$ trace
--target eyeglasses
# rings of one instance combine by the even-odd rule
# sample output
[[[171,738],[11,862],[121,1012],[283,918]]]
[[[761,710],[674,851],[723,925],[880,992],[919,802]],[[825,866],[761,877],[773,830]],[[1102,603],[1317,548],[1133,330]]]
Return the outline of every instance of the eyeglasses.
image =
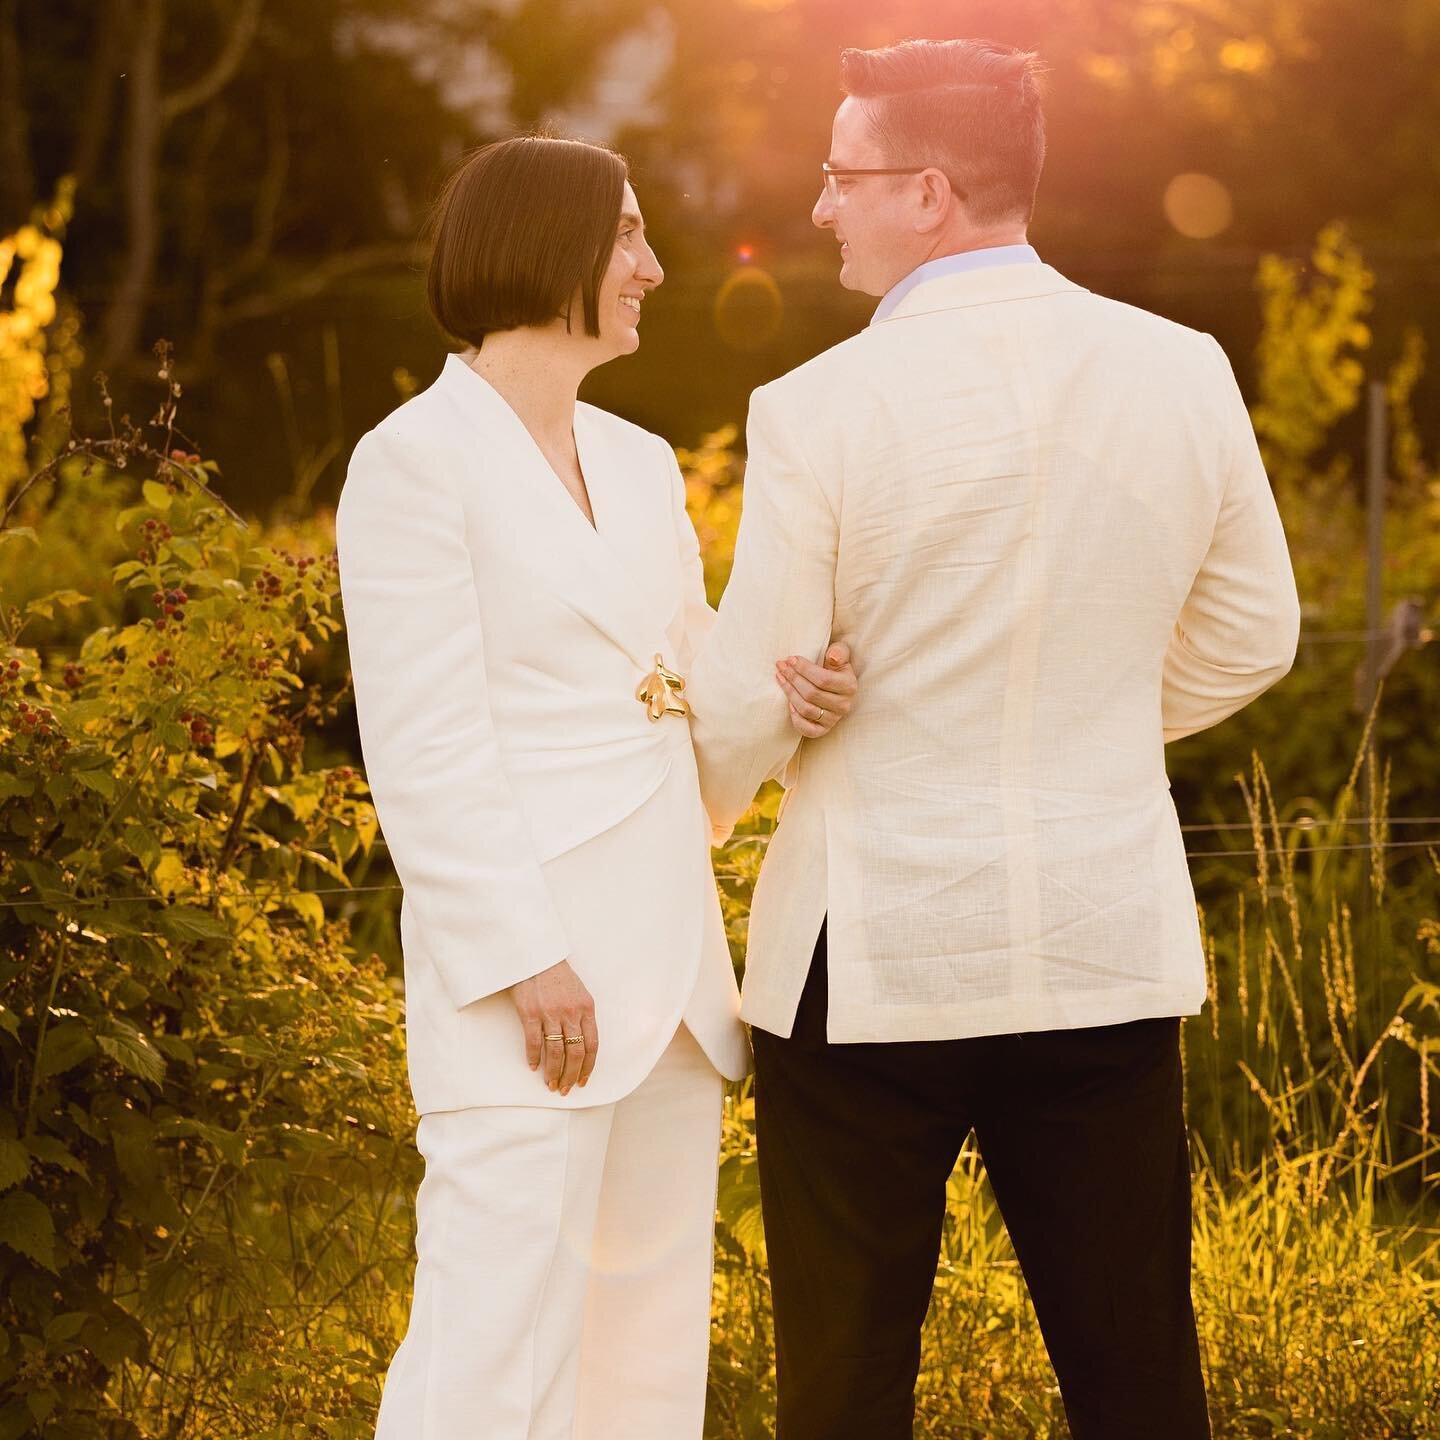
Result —
[[[883,175],[910,175],[921,174],[934,166],[861,168],[853,167],[834,167],[827,161],[821,164],[823,181],[831,200],[837,200],[839,196],[837,177]],[[966,197],[966,192],[952,183],[952,191],[962,202]]]

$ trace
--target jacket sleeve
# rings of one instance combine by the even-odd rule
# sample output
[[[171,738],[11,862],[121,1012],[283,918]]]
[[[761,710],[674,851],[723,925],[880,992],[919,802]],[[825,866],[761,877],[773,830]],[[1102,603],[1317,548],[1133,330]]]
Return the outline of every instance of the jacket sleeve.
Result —
[[[684,596],[684,641],[682,653],[676,658],[682,673],[688,673],[694,659],[714,625],[718,615],[707,600],[703,563],[697,534],[687,511],[685,484],[674,451],[663,437],[655,437],[663,450],[671,481],[671,500]]]
[[[788,703],[774,676],[776,660],[794,653],[820,661],[831,638],[838,531],[837,516],[791,432],[777,414],[774,399],[763,387],[752,394],[747,427],[747,460],[742,511],[732,572],[711,633],[697,656],[687,694],[693,709],[691,726],[705,803],[717,836],[723,840],[748,807],[763,780],[781,774],[799,747],[800,737],[790,724]]]
[[[1213,337],[1207,337],[1221,371],[1228,465],[1220,507],[1210,544],[1175,625],[1164,660],[1162,694],[1163,739],[1167,743],[1215,725],[1243,707],[1284,676],[1294,663],[1301,619],[1296,585],[1283,527],[1247,411],[1227,357]]]
[[[568,957],[568,941],[507,780],[490,712],[484,641],[462,506],[435,466],[389,437],[372,431],[357,445],[336,509],[336,537],[341,591],[363,759],[370,790],[405,896],[449,998],[457,1008],[502,990]]]

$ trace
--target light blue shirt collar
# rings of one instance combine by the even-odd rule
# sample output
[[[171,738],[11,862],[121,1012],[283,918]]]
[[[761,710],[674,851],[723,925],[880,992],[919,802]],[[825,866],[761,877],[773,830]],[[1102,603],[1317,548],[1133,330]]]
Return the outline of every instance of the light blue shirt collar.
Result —
[[[911,290],[920,284],[939,277],[992,267],[1023,263],[1041,263],[1039,255],[1030,244],[989,247],[943,256],[921,264],[893,286],[881,299],[870,323],[874,324],[887,318]]]

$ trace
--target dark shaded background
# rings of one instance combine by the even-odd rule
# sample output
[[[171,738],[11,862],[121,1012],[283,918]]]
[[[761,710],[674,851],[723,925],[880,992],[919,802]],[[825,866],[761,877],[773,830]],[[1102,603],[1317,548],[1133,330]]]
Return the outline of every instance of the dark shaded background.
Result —
[[[874,303],[838,289],[833,243],[808,224],[835,102],[838,50],[914,36],[978,35],[1039,48],[1051,68],[1050,155],[1032,237],[1046,258],[1081,283],[1218,334],[1244,377],[1258,324],[1252,274],[1264,250],[1302,256],[1325,220],[1344,218],[1378,272],[1374,366],[1382,374],[1408,321],[1436,328],[1440,211],[1440,2],[1431,0],[950,0],[473,0],[0,0],[0,228],[24,218],[67,172],[79,181],[64,278],[86,319],[87,363],[107,370],[123,401],[150,370],[147,347],[160,335],[175,341],[187,385],[186,426],[226,466],[222,488],[241,509],[263,512],[300,477],[333,498],[355,439],[397,402],[396,366],[428,382],[445,348],[424,313],[414,236],[441,175],[466,146],[543,121],[618,143],[632,157],[638,191],[669,278],[647,308],[641,353],[596,373],[585,394],[684,445],[743,414],[749,390],[860,327]],[[1233,196],[1233,221],[1211,240],[1177,234],[1161,204],[1168,183],[1182,171],[1215,176]],[[1416,406],[1427,426],[1440,390],[1432,376]],[[736,269],[750,276],[716,309],[722,287]]]

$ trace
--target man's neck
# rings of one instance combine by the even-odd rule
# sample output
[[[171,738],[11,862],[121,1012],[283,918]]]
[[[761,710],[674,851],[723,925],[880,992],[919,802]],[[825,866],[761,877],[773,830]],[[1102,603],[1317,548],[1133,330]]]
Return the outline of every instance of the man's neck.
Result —
[[[912,270],[932,260],[983,249],[1015,245],[1025,245],[1029,243],[1026,227],[1010,225],[981,232],[971,231],[961,235],[950,235],[937,237],[929,251],[918,258],[910,268]]]

